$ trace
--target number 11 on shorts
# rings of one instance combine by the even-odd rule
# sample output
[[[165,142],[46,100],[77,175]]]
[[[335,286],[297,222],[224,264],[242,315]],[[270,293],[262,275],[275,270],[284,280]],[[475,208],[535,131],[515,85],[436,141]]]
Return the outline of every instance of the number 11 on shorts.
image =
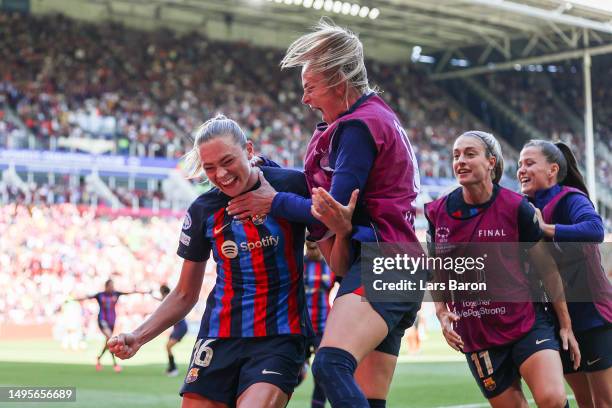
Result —
[[[477,369],[478,374],[480,378],[484,378],[484,376],[480,362],[480,357],[484,360],[487,371],[487,376],[491,376],[493,373],[493,368],[491,360],[488,351],[484,351],[477,353],[471,353],[471,358],[475,365]]]

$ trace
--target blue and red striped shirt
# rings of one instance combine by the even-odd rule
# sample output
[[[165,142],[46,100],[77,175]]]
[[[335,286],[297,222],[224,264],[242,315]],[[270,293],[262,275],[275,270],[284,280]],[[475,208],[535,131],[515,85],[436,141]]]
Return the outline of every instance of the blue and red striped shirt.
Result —
[[[100,292],[92,296],[98,303],[100,309],[98,316],[98,320],[102,320],[107,322],[110,326],[114,326],[116,318],[116,313],[115,308],[119,297],[125,293],[122,292],[114,291],[110,293],[104,292]]]
[[[316,335],[321,335],[324,331],[327,318],[330,308],[329,297],[333,282],[331,271],[324,260],[316,261],[307,259],[305,262],[305,271],[304,275],[306,296],[306,300],[313,328]]]
[[[215,188],[198,197],[190,207],[185,219],[177,253],[182,258],[196,262],[203,262],[207,260],[211,251],[217,267],[216,283],[208,298],[198,337],[259,337],[289,334],[301,334],[310,336],[312,332],[307,313],[303,277],[303,251],[305,228],[303,224],[291,223],[282,218],[267,216],[252,220],[238,221],[227,214],[226,207],[230,198]],[[265,167],[261,169],[270,184],[278,191],[288,191],[304,196],[308,195],[305,179],[301,172],[279,168]]]

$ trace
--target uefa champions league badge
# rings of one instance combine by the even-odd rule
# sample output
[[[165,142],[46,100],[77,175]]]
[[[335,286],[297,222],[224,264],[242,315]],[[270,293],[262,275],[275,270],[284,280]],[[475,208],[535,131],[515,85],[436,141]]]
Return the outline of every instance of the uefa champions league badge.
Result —
[[[185,380],[185,383],[190,383],[196,381],[198,377],[199,373],[199,368],[191,368],[188,373]]]
[[[435,233],[435,239],[436,243],[444,243],[448,242],[448,239],[450,235],[450,229],[445,226],[441,226],[436,228]]]
[[[191,227],[192,223],[192,220],[190,215],[188,211],[185,216],[185,217],[182,228],[183,230],[187,230]]]

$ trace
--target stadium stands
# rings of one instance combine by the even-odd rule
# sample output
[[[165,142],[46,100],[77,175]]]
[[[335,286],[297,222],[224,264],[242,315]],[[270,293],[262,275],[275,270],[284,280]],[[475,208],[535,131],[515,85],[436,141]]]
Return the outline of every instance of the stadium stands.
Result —
[[[302,94],[298,73],[280,71],[278,65],[283,52],[240,43],[213,42],[196,33],[181,35],[168,31],[142,32],[113,23],[94,25],[78,22],[59,16],[45,18],[0,13],[0,136],[0,149],[46,150],[168,159],[171,167],[190,147],[190,134],[205,120],[219,111],[239,121],[262,154],[286,166],[300,167],[312,127],[320,117],[299,102]],[[0,207],[0,283],[8,295],[0,299],[0,318],[16,323],[46,321],[70,294],[83,295],[99,289],[106,278],[114,276],[117,288],[131,290],[141,281],[153,288],[176,273],[177,264],[174,254],[180,221],[157,177],[152,183],[115,182],[111,175],[101,176],[121,205],[140,211],[109,217],[104,215],[113,202],[88,188],[82,174],[46,172],[31,178],[22,190],[12,184],[0,183],[0,203],[11,203]],[[371,81],[399,114],[418,157],[423,183],[441,190],[447,189],[451,175],[449,146],[454,138],[466,129],[487,128],[412,65],[392,65],[371,61],[368,68]],[[558,113],[554,98],[560,98],[578,117],[581,113],[581,74],[570,69],[553,73],[502,73],[487,75],[481,81],[546,135],[581,148],[582,135],[576,133],[575,124]],[[610,87],[594,86],[597,140],[612,149]],[[119,302],[128,310],[152,310],[151,301],[132,296]],[[612,184],[611,160],[598,160],[599,178]],[[151,208],[165,209],[170,218],[132,217]],[[505,151],[509,179],[514,178],[516,151]],[[596,66],[599,79],[612,77],[612,61]],[[96,212],[80,204],[100,206]]]

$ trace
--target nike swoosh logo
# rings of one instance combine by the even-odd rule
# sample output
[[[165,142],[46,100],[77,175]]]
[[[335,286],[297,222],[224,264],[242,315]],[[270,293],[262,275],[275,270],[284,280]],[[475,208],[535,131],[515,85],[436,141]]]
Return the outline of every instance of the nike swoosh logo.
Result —
[[[282,375],[281,373],[273,371],[270,371],[266,369],[263,369],[262,372],[262,374],[271,374]]]
[[[596,363],[602,359],[601,357],[597,359],[592,361],[587,361],[587,365],[590,366]]]
[[[217,235],[218,234],[229,225],[232,223],[230,222],[222,226],[217,228],[216,226],[213,230],[213,235]]]
[[[550,340],[551,339],[545,339],[541,340],[537,339],[535,343],[537,344],[535,345],[538,345]]]

